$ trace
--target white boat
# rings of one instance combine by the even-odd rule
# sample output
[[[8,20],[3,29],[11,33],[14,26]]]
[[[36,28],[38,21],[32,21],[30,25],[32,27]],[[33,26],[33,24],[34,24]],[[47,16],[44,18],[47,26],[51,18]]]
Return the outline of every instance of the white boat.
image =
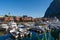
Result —
[[[4,28],[6,32],[7,31],[9,27],[7,24],[1,24],[1,29],[3,30]]]
[[[16,28],[17,30],[18,26],[17,28],[17,23],[12,20],[12,21],[9,22],[8,25],[10,28]]]
[[[18,28],[23,28],[25,26],[22,24],[18,24]]]
[[[18,36],[19,32],[17,31],[15,30],[17,29],[13,29],[11,30],[10,31],[10,32],[12,35],[13,36],[16,38],[18,38],[19,34]]]
[[[10,29],[8,29],[12,36],[15,36],[13,37],[18,38],[18,35],[19,33],[17,29],[18,29],[17,24],[17,23],[12,20],[8,23],[9,28]]]
[[[11,28],[9,32],[13,35],[11,36],[15,36],[13,37],[18,38],[20,34],[20,37],[24,37],[26,35],[27,36],[31,33],[29,32],[28,32],[26,28],[21,28],[26,26],[20,24],[20,25],[17,26],[17,23],[13,22],[15,21],[11,21],[8,23],[9,27],[10,28]]]

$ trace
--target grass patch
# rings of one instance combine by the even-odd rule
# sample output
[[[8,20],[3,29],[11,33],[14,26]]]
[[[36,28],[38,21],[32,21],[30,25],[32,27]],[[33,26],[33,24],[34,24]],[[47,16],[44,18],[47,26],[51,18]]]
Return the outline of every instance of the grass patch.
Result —
[[[6,34],[6,32],[4,31],[0,31],[0,36],[2,36]]]

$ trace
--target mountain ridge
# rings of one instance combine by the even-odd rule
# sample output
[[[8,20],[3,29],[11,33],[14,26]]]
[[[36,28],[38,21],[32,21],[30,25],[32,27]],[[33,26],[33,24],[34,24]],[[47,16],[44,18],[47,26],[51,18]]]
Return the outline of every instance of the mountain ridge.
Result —
[[[60,0],[56,1],[58,0],[53,0],[53,1],[47,9],[44,16],[46,18],[57,17],[59,20],[60,18]]]

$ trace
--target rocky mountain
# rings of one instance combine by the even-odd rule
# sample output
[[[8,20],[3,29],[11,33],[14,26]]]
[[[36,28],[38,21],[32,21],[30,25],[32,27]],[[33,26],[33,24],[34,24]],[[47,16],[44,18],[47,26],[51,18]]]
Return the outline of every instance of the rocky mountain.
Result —
[[[56,17],[60,19],[60,0],[53,0],[53,1],[48,8],[45,13],[44,17],[50,18],[51,17]]]

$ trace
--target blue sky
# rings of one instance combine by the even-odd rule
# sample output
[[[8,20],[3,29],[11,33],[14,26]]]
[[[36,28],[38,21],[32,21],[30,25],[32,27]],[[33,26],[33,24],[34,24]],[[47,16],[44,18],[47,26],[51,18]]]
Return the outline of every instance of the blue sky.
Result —
[[[26,15],[34,17],[43,17],[46,10],[52,1],[53,0],[0,0],[0,15],[4,15],[9,13],[9,11],[11,15],[19,16]]]

